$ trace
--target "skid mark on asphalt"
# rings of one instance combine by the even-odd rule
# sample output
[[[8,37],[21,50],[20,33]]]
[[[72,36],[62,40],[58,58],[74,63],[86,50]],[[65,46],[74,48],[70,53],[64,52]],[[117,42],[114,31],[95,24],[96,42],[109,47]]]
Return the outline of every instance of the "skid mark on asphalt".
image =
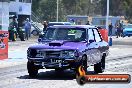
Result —
[[[110,62],[110,60],[106,62],[106,70],[117,71],[121,71],[126,72],[124,71],[128,72],[131,72],[132,71],[132,67],[129,66],[132,66],[132,59],[130,58],[122,58],[124,59],[119,59],[111,60]]]

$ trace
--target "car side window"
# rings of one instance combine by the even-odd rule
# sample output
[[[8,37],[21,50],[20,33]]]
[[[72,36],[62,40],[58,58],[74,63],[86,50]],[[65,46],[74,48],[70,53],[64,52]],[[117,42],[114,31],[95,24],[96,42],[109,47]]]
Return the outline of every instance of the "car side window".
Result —
[[[100,42],[101,40],[100,36],[97,30],[98,29],[93,29],[95,37],[96,42]]]
[[[89,40],[94,40],[94,36],[93,31],[94,30],[90,29],[88,31],[88,36]]]

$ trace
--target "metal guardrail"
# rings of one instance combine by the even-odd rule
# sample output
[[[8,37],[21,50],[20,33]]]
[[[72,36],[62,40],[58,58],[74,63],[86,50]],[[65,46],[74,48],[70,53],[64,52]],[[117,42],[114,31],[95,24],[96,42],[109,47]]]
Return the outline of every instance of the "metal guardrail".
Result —
[[[40,23],[43,22],[39,19],[41,18],[32,11],[31,13],[32,13],[31,17],[32,21]]]
[[[41,21],[39,16],[37,15],[32,11],[31,18],[31,24],[40,34],[41,30],[41,29],[38,25],[39,23],[40,25],[42,21]]]

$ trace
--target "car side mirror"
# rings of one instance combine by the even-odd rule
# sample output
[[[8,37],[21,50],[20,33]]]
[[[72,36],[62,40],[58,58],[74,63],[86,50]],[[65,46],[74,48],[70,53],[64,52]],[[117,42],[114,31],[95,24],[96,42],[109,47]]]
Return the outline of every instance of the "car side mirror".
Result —
[[[88,40],[86,39],[83,41],[88,42]]]
[[[90,43],[94,42],[94,40],[89,40],[89,44]]]
[[[42,38],[38,38],[38,42],[41,42],[42,40]]]

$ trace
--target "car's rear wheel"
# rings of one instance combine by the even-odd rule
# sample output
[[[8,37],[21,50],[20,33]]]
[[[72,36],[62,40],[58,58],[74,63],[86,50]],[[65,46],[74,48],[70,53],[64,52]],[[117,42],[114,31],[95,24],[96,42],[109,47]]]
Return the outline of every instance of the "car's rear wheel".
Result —
[[[28,60],[27,65],[27,69],[30,77],[36,77],[38,73],[38,69],[34,64],[33,62],[29,62]]]
[[[105,69],[105,60],[106,56],[105,53],[102,57],[101,62],[103,70]]]
[[[103,71],[101,66],[101,62],[100,62],[94,65],[94,72],[97,73],[102,73]]]
[[[94,65],[94,69],[95,73],[102,73],[104,71],[105,67],[105,55],[103,55],[101,60],[102,61]]]

